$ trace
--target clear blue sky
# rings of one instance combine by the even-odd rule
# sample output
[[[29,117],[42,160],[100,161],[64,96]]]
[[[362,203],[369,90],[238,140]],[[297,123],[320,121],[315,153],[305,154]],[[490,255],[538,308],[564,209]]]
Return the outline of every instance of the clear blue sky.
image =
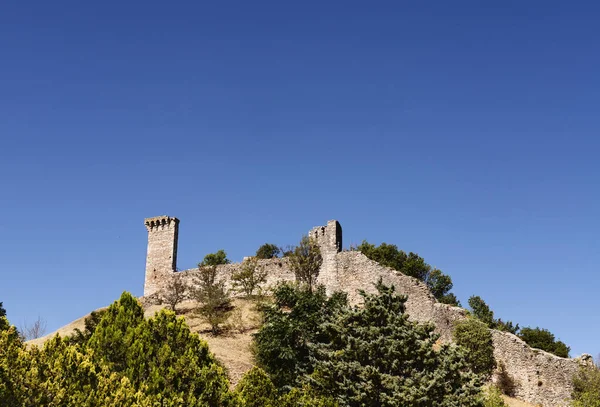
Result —
[[[0,11],[0,296],[13,323],[32,322],[39,314],[53,330],[117,298],[124,289],[142,295],[147,234],[143,218],[165,214],[181,218],[179,268],[192,268],[205,254],[223,247],[234,261],[253,253],[261,243],[293,244],[311,228],[334,218],[342,223],[346,245],[363,241],[394,243],[406,251],[414,251],[453,277],[456,294],[464,304],[472,293],[482,296],[500,317],[525,325],[546,327],[572,347],[572,354],[599,352],[599,203],[600,7],[596,2],[406,2],[121,2],[4,2]]]

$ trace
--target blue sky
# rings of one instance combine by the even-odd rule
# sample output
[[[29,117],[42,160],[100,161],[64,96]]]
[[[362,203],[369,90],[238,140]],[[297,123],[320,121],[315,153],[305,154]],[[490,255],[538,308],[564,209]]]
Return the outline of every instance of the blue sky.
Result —
[[[17,326],[43,316],[51,331],[117,298],[124,289],[142,295],[146,242],[143,218],[165,214],[181,218],[179,268],[192,268],[205,254],[223,248],[236,262],[265,242],[293,244],[312,227],[334,218],[342,223],[346,245],[363,241],[394,243],[406,251],[414,251],[453,277],[456,294],[464,304],[472,293],[482,296],[500,317],[528,326],[546,327],[572,347],[572,354],[599,353],[599,178],[600,32],[597,25],[600,9],[595,2],[429,2],[190,2],[103,2],[92,4],[65,2],[5,2],[0,9],[0,300]]]

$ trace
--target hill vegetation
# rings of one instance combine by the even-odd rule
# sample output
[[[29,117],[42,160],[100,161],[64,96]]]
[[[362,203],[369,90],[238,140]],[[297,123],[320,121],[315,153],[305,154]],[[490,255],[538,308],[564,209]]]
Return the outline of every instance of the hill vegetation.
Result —
[[[374,293],[361,292],[362,306],[349,306],[346,294],[338,292],[327,295],[324,287],[314,283],[321,259],[317,245],[307,239],[288,253],[298,280],[297,284],[283,283],[273,289],[271,298],[257,295],[264,280],[255,262],[249,259],[238,280],[237,290],[260,316],[252,342],[255,367],[250,369],[232,386],[232,373],[211,351],[207,342],[191,331],[185,319],[164,308],[148,318],[139,302],[127,293],[105,310],[94,312],[69,335],[52,337],[40,347],[26,345],[16,328],[10,325],[0,302],[0,405],[19,407],[30,406],[204,406],[256,407],[295,406],[315,407],[402,406],[416,407],[441,406],[506,407],[499,388],[484,385],[496,366],[489,327],[519,328],[496,319],[483,299],[471,301],[472,317],[457,325],[454,332],[455,344],[442,344],[432,325],[412,322],[405,312],[406,296],[397,294],[394,287],[378,282]],[[196,299],[191,314],[209,324],[206,333],[217,350],[223,334],[236,328],[235,319],[241,300],[231,298],[214,274],[215,263],[226,264],[228,260],[223,250],[202,261]],[[599,407],[600,374],[596,368],[582,370],[575,382],[573,407]],[[383,251],[372,251],[383,259],[390,253],[403,267],[435,285],[434,270],[415,254],[401,255],[397,249],[385,247]],[[190,311],[179,301],[173,301],[169,307],[180,312]],[[441,286],[439,293],[450,295],[449,276]],[[221,312],[215,326],[214,315],[206,310],[213,307]],[[541,344],[555,339],[542,330]]]

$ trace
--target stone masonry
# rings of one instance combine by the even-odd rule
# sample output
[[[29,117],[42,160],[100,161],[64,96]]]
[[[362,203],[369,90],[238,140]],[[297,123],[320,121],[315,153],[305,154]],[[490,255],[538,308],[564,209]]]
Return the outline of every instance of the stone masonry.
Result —
[[[179,219],[167,216],[159,216],[145,219],[145,224],[148,231],[148,241],[144,292],[144,296],[148,296],[157,293],[160,289],[162,285],[176,269],[178,231]]]
[[[451,341],[454,323],[467,317],[467,310],[437,302],[424,283],[371,260],[358,251],[342,251],[342,231],[340,223],[332,219],[326,226],[315,227],[309,231],[309,237],[317,240],[324,260],[317,281],[326,287],[328,293],[343,291],[347,293],[352,304],[359,304],[361,299],[357,291],[375,292],[374,284],[380,277],[386,285],[394,285],[397,292],[407,296],[406,309],[410,319],[424,323],[433,323],[444,342]],[[517,383],[515,396],[522,400],[545,407],[568,407],[572,388],[571,379],[581,365],[590,363],[592,357],[587,354],[575,359],[563,358],[530,347],[516,336],[509,333],[492,330],[495,360],[503,363],[507,372]],[[154,301],[158,299],[165,284],[175,275],[177,250],[178,220],[167,216],[145,219],[148,232],[148,252],[144,293],[147,300]],[[267,289],[283,281],[294,281],[295,277],[285,258],[259,260],[259,266],[267,270]],[[241,267],[241,263],[218,266],[219,275],[229,286],[231,275]],[[197,269],[191,269],[180,272],[190,284]]]

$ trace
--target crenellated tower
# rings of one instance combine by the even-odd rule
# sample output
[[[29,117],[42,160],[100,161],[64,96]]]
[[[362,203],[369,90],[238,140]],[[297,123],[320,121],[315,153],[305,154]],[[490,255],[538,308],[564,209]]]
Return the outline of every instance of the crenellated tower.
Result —
[[[166,280],[164,276],[175,271],[176,267],[178,234],[179,219],[167,216],[157,216],[159,217],[146,218],[145,223],[148,233],[148,240],[146,266],[144,292],[144,296],[149,296],[159,291],[160,287]]]

